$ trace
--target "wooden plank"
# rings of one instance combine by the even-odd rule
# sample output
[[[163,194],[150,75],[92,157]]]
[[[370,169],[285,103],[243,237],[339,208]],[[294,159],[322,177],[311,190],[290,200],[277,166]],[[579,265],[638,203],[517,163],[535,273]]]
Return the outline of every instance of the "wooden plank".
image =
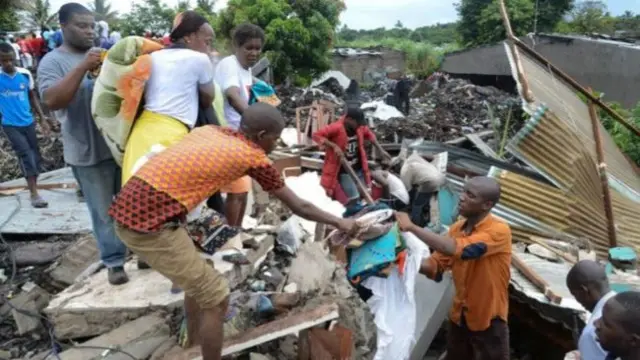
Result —
[[[521,259],[519,258],[517,254],[513,253],[512,256],[512,263],[515,268],[519,271],[532,283],[539,289],[543,292],[543,293],[552,303],[559,304],[562,302],[562,297],[554,293],[547,282],[543,279]]]

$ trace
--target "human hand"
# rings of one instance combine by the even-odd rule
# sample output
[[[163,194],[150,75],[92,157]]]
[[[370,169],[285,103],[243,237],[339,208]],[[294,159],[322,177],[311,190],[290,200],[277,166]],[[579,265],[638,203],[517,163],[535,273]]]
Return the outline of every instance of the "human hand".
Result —
[[[48,137],[50,137],[51,133],[51,129],[49,125],[46,121],[45,122],[44,120],[39,123],[41,132],[43,136]]]
[[[45,120],[51,130],[55,132],[59,132],[60,130],[60,123],[55,120],[49,117],[45,117]]]
[[[403,232],[411,231],[411,230],[414,225],[411,220],[408,214],[403,212],[395,212],[395,217],[398,224],[400,230]]]
[[[357,222],[353,219],[341,219],[337,226],[339,230],[345,233],[349,236],[352,237],[356,235],[360,229],[360,227]]]
[[[81,64],[83,70],[88,71],[92,71],[99,67],[102,61],[102,54],[103,50],[99,48],[91,48],[86,54],[84,59]]]

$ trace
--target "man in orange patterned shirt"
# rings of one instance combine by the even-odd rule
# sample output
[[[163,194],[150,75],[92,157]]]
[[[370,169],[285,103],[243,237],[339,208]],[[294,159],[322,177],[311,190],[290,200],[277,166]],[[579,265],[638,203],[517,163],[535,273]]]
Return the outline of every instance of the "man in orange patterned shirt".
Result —
[[[150,159],[124,186],[111,207],[110,214],[116,222],[116,232],[127,246],[154,269],[168,278],[185,291],[185,308],[188,318],[199,318],[199,338],[192,339],[200,343],[204,360],[220,360],[223,340],[223,324],[228,305],[229,288],[225,278],[212,267],[208,265],[197,250],[184,226],[186,215],[198,205],[229,183],[248,175],[257,181],[265,191],[270,192],[303,218],[328,224],[347,232],[355,231],[355,221],[336,217],[299,198],[285,184],[279,173],[267,156],[274,148],[284,126],[284,120],[278,109],[263,103],[256,103],[243,112],[239,131],[210,125],[197,128],[187,135],[179,142]]]

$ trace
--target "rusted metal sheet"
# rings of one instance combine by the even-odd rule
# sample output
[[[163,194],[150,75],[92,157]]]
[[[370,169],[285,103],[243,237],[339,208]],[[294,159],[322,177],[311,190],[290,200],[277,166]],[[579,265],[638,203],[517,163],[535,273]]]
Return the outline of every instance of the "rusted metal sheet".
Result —
[[[75,189],[54,189],[40,190],[41,195],[49,202],[49,207],[44,209],[35,209],[30,204],[29,191],[25,190],[9,196],[0,196],[0,225],[5,224],[0,231],[4,233],[27,234],[69,234],[88,233],[92,230],[90,215],[86,204],[78,200]],[[49,172],[41,175],[39,181],[43,185],[47,184],[64,183],[72,184],[76,182],[69,167]],[[20,179],[2,183],[1,187],[13,187],[23,185],[25,180]]]

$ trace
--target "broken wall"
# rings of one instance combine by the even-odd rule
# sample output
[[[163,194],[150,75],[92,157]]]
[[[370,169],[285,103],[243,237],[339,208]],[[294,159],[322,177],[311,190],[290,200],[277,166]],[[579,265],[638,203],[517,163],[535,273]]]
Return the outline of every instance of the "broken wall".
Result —
[[[339,70],[348,77],[361,83],[370,83],[374,81],[369,74],[383,72],[388,68],[392,68],[401,72],[406,70],[405,54],[403,52],[394,50],[382,50],[381,55],[369,54],[350,55],[346,56],[337,54],[333,54],[333,70]]]

